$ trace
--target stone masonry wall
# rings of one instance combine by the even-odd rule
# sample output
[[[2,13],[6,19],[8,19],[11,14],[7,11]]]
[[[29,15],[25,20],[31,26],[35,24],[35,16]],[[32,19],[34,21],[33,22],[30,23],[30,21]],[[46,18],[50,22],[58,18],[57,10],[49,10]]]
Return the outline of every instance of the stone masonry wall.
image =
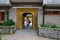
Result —
[[[41,23],[42,25],[43,19],[43,9],[41,8],[42,9],[38,9],[38,25],[39,27]]]
[[[13,19],[16,23],[16,12],[17,14],[16,8],[13,8],[9,10],[9,19]]]
[[[60,26],[60,15],[45,15],[45,24],[55,24],[59,26]]]
[[[51,28],[39,28],[38,31],[39,36],[51,38],[58,39],[56,40],[60,39],[60,30]]]

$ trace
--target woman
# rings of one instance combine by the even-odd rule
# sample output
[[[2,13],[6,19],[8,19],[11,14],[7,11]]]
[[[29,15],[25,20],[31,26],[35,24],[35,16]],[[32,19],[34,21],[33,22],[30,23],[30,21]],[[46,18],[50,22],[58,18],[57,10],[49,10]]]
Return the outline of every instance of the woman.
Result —
[[[26,22],[28,28],[30,23],[31,23],[29,17],[27,17]]]

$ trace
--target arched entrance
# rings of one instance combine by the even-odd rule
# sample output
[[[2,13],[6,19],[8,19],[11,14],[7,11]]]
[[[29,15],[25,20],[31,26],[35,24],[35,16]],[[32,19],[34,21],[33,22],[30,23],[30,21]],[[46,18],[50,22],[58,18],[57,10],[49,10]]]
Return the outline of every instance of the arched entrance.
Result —
[[[33,19],[32,17],[32,22],[33,26],[32,24],[32,29],[36,30],[38,26],[37,25],[38,20],[37,22],[38,14],[38,8],[17,8],[17,19],[16,17],[17,23],[17,29],[23,29],[24,27],[24,19],[27,14],[31,15],[29,14],[32,14]]]
[[[33,19],[33,15],[30,13],[23,13],[22,17],[24,18],[22,18],[23,22],[22,24],[24,29],[32,29],[33,24],[33,20],[31,19]],[[30,21],[29,26],[27,26],[27,16]]]

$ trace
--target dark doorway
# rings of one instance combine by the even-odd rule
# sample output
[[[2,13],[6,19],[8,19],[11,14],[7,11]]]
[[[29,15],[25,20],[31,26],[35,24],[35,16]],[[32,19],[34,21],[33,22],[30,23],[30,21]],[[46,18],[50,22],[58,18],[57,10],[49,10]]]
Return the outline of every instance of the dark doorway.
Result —
[[[24,29],[32,29],[32,18],[33,18],[31,13],[24,13],[22,16],[23,24],[22,24]],[[29,26],[27,26],[27,20],[26,22],[27,18],[28,17],[30,21]]]

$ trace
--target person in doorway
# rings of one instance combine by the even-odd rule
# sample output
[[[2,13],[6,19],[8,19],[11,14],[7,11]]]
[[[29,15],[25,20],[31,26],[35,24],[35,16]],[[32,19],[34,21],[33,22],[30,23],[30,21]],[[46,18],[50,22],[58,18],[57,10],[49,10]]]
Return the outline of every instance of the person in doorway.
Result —
[[[30,22],[31,24],[29,17],[27,17],[26,20],[27,27],[29,27]]]

